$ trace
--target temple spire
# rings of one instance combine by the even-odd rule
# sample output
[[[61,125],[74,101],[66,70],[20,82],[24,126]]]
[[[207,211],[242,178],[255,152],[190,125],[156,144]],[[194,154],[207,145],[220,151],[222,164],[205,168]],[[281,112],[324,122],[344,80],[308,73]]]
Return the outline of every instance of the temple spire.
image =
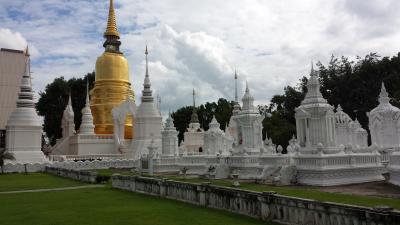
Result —
[[[193,94],[192,92],[193,100],[193,108],[195,108],[195,90],[193,87]]]
[[[196,111],[195,100],[195,90],[193,87],[193,109],[191,117],[190,123],[199,123],[198,116]]]
[[[315,71],[313,66],[313,62],[311,62],[311,66],[310,77],[307,82],[307,92],[305,98],[305,99],[301,102],[305,104],[310,103],[325,103],[327,102],[323,97],[320,91],[320,85],[317,71]]]
[[[28,49],[28,47],[26,47],[25,52],[25,70],[21,80],[20,89],[18,94],[18,98],[16,102],[16,107],[19,108],[34,108],[33,97],[33,96],[30,67],[30,57]]]
[[[235,102],[238,102],[238,95],[237,84],[237,80],[238,78],[236,68],[235,70],[234,78],[235,80]]]
[[[145,58],[146,62],[145,77],[144,82],[143,84],[144,88],[142,92],[142,102],[153,102],[154,100],[153,96],[152,95],[151,84],[149,76],[148,65],[148,49],[146,44],[145,51]]]
[[[145,52],[146,65],[146,69],[145,76],[148,77],[149,76],[148,69],[148,52],[147,45],[146,43]]]
[[[120,40],[119,42],[120,36],[120,35],[117,29],[115,12],[114,9],[114,1],[110,0],[109,12],[107,26],[104,36],[106,40],[103,45],[104,48],[105,46],[105,51],[108,52],[117,53],[121,54],[120,50],[119,52],[119,47],[121,44]]]
[[[117,29],[116,18],[114,8],[114,1],[112,0],[110,0],[109,8],[109,12],[108,17],[107,26],[106,30],[104,34],[105,37],[110,36],[114,36],[119,38],[120,36],[120,35]]]
[[[382,80],[381,91],[379,95],[379,101],[382,105],[383,104],[389,103],[390,97],[389,99],[388,93],[386,89],[383,81]]]
[[[25,53],[24,51],[25,56],[29,57],[30,55],[28,45],[27,45],[25,49]]]

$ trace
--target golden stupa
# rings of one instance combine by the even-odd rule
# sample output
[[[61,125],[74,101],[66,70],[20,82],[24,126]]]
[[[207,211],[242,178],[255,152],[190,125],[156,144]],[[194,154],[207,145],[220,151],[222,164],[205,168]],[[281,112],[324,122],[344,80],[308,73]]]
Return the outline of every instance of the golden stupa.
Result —
[[[103,45],[106,51],[96,60],[95,77],[95,85],[91,92],[91,111],[92,111],[96,134],[113,134],[113,120],[111,112],[112,109],[128,98],[134,99],[134,94],[129,81],[128,63],[122,52],[120,52],[119,47],[121,44],[120,40],[120,35],[117,29],[116,20],[114,9],[113,0],[110,0],[107,28],[104,34],[105,41]],[[132,126],[133,120],[132,116],[128,116],[125,122],[125,138],[130,139],[133,135]]]

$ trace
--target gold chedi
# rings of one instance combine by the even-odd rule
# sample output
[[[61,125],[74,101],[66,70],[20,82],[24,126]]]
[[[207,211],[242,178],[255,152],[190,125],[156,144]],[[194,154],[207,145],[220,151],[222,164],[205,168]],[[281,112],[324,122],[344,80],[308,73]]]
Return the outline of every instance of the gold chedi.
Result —
[[[96,134],[113,134],[113,118],[111,112],[112,109],[128,98],[134,99],[134,94],[129,81],[128,63],[122,52],[120,52],[119,47],[121,44],[120,40],[120,35],[117,29],[114,9],[113,0],[110,0],[110,3],[107,28],[104,34],[105,40],[104,44],[105,52],[97,59],[96,64],[95,85],[91,92],[91,107]],[[130,139],[133,137],[133,133],[132,128],[133,120],[132,116],[128,116],[125,122],[125,138]]]

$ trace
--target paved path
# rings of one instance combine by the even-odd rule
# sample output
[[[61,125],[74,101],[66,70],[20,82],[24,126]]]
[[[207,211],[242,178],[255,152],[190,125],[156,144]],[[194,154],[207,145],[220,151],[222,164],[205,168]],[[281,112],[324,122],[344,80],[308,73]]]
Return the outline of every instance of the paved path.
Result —
[[[40,189],[27,190],[11,191],[6,191],[0,192],[0,194],[8,194],[21,193],[25,193],[42,192],[56,191],[73,190],[78,189],[95,188],[100,188],[105,186],[103,185],[84,185],[80,186],[66,187],[58,188]]]

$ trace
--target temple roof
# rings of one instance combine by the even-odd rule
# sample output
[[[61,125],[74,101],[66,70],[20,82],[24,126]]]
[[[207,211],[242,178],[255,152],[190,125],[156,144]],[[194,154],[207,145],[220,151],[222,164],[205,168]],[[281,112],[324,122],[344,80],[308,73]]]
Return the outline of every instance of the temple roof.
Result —
[[[369,114],[370,117],[375,115],[376,114],[391,114],[400,113],[400,109],[392,105],[389,101],[390,99],[386,90],[384,83],[382,81],[381,90],[381,91],[379,95],[379,105],[375,108],[370,111]]]

